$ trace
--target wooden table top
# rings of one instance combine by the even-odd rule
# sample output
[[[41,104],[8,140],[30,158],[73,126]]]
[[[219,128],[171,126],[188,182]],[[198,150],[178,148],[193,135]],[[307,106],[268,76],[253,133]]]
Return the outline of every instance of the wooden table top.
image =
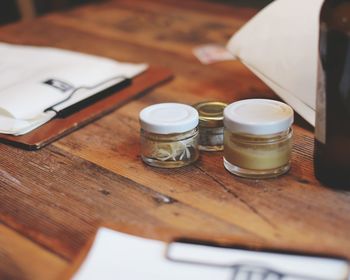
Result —
[[[65,271],[102,222],[132,228],[135,234],[165,240],[175,236],[194,237],[202,236],[216,240],[240,244],[324,254],[334,254],[350,258],[350,192],[332,190],[321,185],[313,176],[313,129],[297,116],[294,127],[295,141],[292,157],[292,168],[288,174],[275,179],[265,180],[252,180],[237,178],[223,169],[222,152],[202,153],[199,161],[185,168],[170,170],[153,168],[143,164],[140,158],[138,113],[144,107],[155,103],[172,101],[190,104],[207,100],[219,100],[230,103],[236,100],[255,97],[277,98],[274,93],[238,61],[223,62],[207,66],[201,65],[192,54],[193,47],[207,43],[225,44],[233,33],[257,12],[253,9],[240,6],[228,6],[193,0],[181,1],[169,0],[131,1],[121,0],[85,6],[75,10],[53,14],[27,22],[13,24],[0,28],[0,41],[57,47],[109,57],[120,61],[143,62],[167,67],[174,72],[174,79],[91,124],[38,151],[30,152],[0,144],[0,279],[53,279]]]

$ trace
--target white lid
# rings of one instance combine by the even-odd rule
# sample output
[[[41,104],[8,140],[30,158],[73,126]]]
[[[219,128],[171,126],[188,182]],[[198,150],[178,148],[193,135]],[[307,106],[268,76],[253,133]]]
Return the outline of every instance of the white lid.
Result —
[[[232,103],[224,109],[224,125],[229,131],[257,135],[275,134],[286,130],[293,124],[293,110],[291,107],[284,103],[273,100],[265,99],[248,99]]]
[[[185,132],[195,128],[199,124],[199,119],[197,110],[191,106],[183,104],[177,103],[160,103],[144,108],[140,113],[140,123],[142,128],[147,131],[154,133],[162,134],[179,133]]]

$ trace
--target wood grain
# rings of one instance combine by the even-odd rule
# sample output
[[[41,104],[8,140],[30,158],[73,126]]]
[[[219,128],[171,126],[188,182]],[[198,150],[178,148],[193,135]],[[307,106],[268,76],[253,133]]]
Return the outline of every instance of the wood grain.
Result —
[[[0,225],[0,279],[34,279],[57,279],[57,276],[65,271],[67,267],[67,262],[54,254],[44,249],[33,242],[25,238],[14,231],[1,224]]]
[[[224,44],[234,32],[257,12],[253,9],[222,5],[196,0],[179,1],[169,0],[128,1],[120,0],[102,4],[85,6],[76,10],[49,15],[25,24],[15,24],[0,28],[0,39],[7,42],[58,47],[109,57],[122,61],[143,62],[168,67],[176,75],[174,80],[127,104],[105,117],[86,126],[38,152],[26,152],[0,143],[0,219],[6,226],[43,249],[70,263],[93,236],[98,226],[107,223],[117,226],[121,230],[133,229],[134,234],[164,240],[178,236],[195,237],[242,244],[350,257],[350,215],[350,192],[332,190],[319,184],[313,174],[313,129],[297,115],[294,127],[294,141],[292,169],[287,175],[272,180],[247,180],[233,176],[223,168],[222,153],[202,153],[199,161],[188,167],[172,170],[147,167],[140,159],[138,112],[150,104],[172,101],[191,104],[207,100],[221,100],[229,103],[244,98],[262,97],[277,99],[279,98],[237,60],[205,66],[200,64],[192,54],[192,48],[200,44],[214,42]],[[21,271],[29,271],[29,263],[21,262],[19,257],[21,245],[11,259]],[[0,266],[0,272],[7,276],[12,273],[10,267]],[[44,266],[38,273],[49,273]],[[0,250],[8,247],[0,244]],[[62,268],[56,265],[56,272]]]
[[[116,174],[85,160],[79,158],[54,147],[31,153],[17,149],[17,150],[4,146],[0,146],[2,158],[2,166],[0,170],[2,187],[0,193],[0,217],[6,224],[70,261],[102,222],[147,225],[182,229],[186,231],[195,231],[199,226],[202,232],[214,234],[224,234],[228,232],[234,236],[241,237],[255,235],[232,225],[228,224],[178,201],[171,196],[147,188],[129,179],[122,174]],[[114,164],[119,165],[116,160]],[[17,160],[13,161],[14,156]]]

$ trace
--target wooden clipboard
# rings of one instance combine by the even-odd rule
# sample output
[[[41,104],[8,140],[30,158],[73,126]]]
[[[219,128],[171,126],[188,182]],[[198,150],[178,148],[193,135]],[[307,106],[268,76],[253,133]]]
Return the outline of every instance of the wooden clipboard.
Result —
[[[54,118],[47,123],[29,133],[20,136],[16,136],[4,134],[0,134],[0,142],[27,150],[37,150],[95,120],[111,112],[136,97],[148,91],[166,81],[170,80],[172,77],[172,73],[166,68],[155,66],[150,66],[146,71],[133,79],[131,85],[123,88],[84,108],[64,118]]]

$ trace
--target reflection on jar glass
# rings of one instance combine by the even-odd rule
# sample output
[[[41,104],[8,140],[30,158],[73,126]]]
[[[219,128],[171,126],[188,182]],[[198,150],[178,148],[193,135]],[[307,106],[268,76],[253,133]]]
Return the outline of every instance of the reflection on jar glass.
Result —
[[[283,103],[271,100],[259,99],[252,99],[237,102],[229,105],[225,111],[224,156],[224,165],[227,170],[236,175],[249,178],[268,178],[277,176],[287,172],[290,168],[290,162],[292,147],[292,137],[293,133],[291,127],[293,120],[293,111],[289,106]]]
[[[198,143],[199,136],[198,129],[198,113],[194,108],[188,105],[176,103],[163,103],[150,106],[144,109],[140,112],[141,134],[141,157],[144,162],[151,166],[167,168],[173,168],[185,166],[190,164],[197,160],[199,156]]]
[[[141,129],[141,155],[144,162],[153,166],[170,168],[175,167],[179,167],[187,165],[197,160],[199,156],[198,143],[198,127],[189,131],[183,133],[165,134],[159,134],[151,133]]]

